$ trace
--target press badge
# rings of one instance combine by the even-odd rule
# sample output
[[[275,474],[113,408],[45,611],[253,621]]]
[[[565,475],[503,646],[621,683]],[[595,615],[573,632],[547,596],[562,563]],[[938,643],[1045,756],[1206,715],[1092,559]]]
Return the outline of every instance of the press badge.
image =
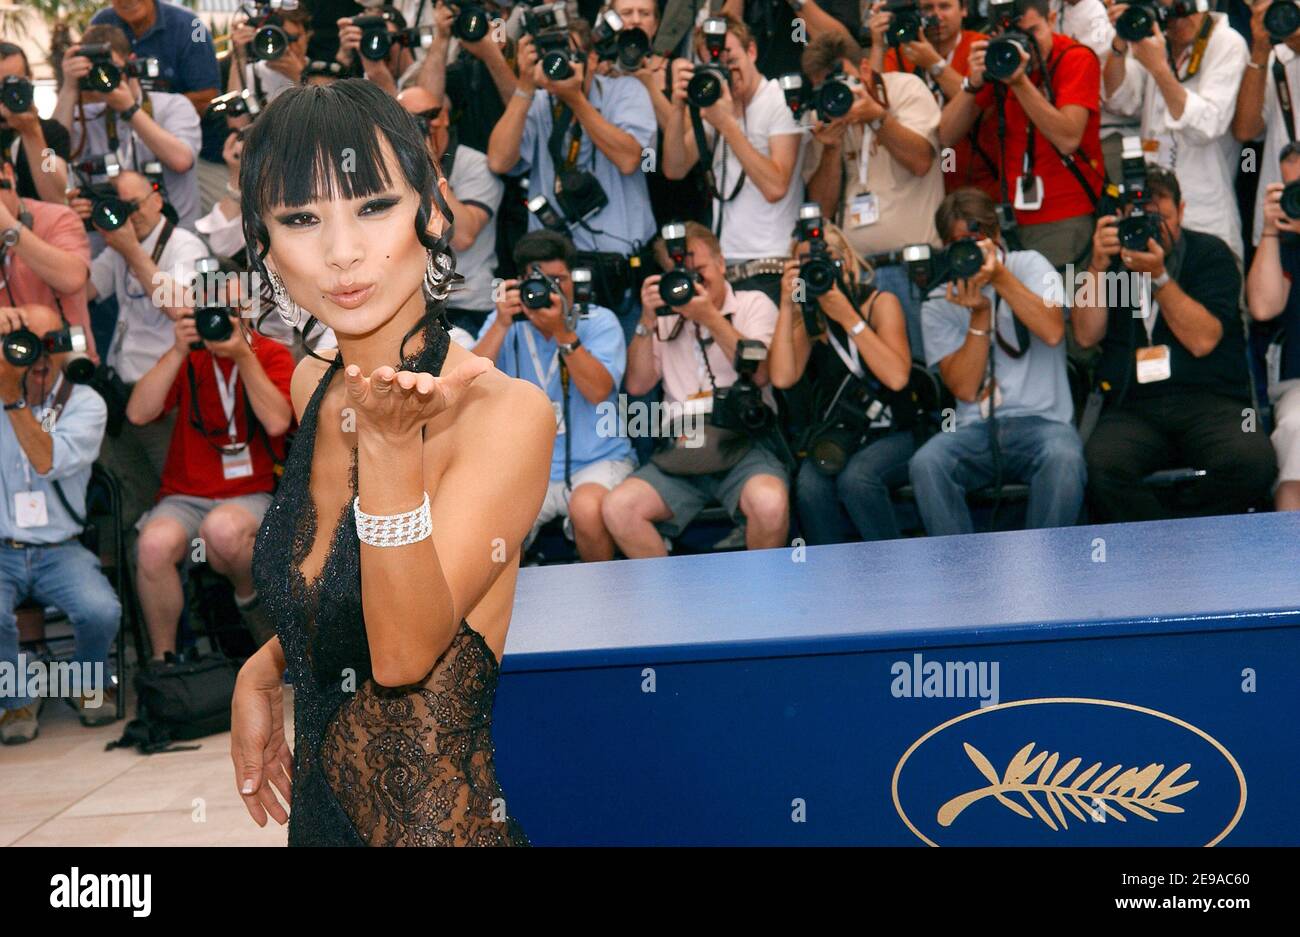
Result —
[[[1017,210],[1028,211],[1035,211],[1041,208],[1043,200],[1043,182],[1040,176],[1018,176],[1015,183],[1015,191],[1014,206]]]
[[[1171,366],[1170,349],[1168,345],[1160,345],[1142,348],[1138,348],[1136,354],[1136,376],[1139,383],[1148,383],[1161,381],[1171,378]]]
[[[864,227],[875,223],[879,220],[880,214],[878,200],[874,193],[865,192],[857,195],[852,198],[849,209],[849,219],[852,227]]]
[[[250,449],[247,445],[235,454],[222,453],[222,463],[223,477],[227,480],[249,477],[253,474],[253,468]]]
[[[556,417],[557,435],[561,435],[566,433],[566,425],[564,419],[562,402],[551,400]]]
[[[44,491],[21,491],[15,493],[14,515],[16,526],[23,528],[42,527],[48,524],[47,510]]]
[[[979,402],[980,411],[982,418],[988,419],[990,414],[990,395],[986,390]],[[994,405],[1000,410],[1003,403],[1003,396],[998,384],[995,381],[992,386],[993,390],[992,396]]]

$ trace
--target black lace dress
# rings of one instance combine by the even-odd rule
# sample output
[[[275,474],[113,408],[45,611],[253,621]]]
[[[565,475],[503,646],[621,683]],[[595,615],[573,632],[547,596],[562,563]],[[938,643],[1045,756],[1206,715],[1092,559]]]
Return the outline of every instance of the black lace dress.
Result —
[[[463,620],[450,646],[423,680],[407,687],[386,687],[374,683],[362,610],[360,549],[350,500],[336,520],[323,566],[315,582],[308,584],[300,570],[317,536],[316,508],[309,489],[318,409],[326,390],[342,362],[337,357],[321,379],[305,411],[276,496],[258,533],[252,571],[264,605],[275,623],[294,690],[294,771],[288,845],[529,845],[526,835],[509,813],[494,768],[490,721],[500,666],[483,638]],[[423,350],[405,360],[402,367],[439,375],[449,344],[447,332],[436,324],[425,331]],[[357,493],[356,449],[350,470],[352,493]]]

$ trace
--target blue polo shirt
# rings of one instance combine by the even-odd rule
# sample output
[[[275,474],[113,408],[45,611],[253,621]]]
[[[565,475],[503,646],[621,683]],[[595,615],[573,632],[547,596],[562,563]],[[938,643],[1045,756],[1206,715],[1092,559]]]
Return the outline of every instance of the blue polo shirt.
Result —
[[[575,330],[582,345],[611,373],[612,389],[605,401],[593,405],[570,380],[567,431],[570,436],[571,474],[597,462],[628,459],[633,456],[629,438],[620,432],[606,432],[612,427],[617,429],[618,395],[626,364],[626,347],[622,326],[613,311],[593,304],[588,315],[579,319]],[[496,364],[503,373],[532,382],[542,388],[553,402],[564,401],[558,364],[552,365],[558,350],[556,342],[546,338],[530,322],[516,322],[507,331]],[[565,434],[557,433],[553,454],[551,481],[563,481],[565,476]],[[490,331],[497,317],[495,309],[487,318],[478,335],[480,340]],[[540,371],[530,352],[525,330],[530,332]]]
[[[181,94],[209,89],[221,90],[220,74],[211,34],[206,26],[191,10],[159,0],[154,0],[157,8],[155,23],[144,35],[137,37],[123,19],[110,7],[100,10],[91,20],[92,25],[112,25],[122,30],[131,43],[134,53],[141,58],[151,57],[158,59],[161,76],[167,83],[165,91]],[[218,162],[226,135],[225,122],[204,121],[202,156]]]

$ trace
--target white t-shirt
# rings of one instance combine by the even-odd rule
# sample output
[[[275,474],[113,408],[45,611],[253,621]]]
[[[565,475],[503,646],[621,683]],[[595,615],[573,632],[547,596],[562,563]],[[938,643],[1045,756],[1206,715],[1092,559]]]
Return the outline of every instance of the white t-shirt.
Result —
[[[1289,141],[1286,123],[1279,102],[1273,71],[1274,61],[1280,61],[1284,68],[1292,101],[1293,119],[1296,123],[1296,130],[1300,133],[1300,86],[1300,57],[1287,46],[1280,44],[1275,46],[1266,67],[1266,84],[1264,105],[1262,114],[1266,124],[1265,143],[1258,167],[1260,175],[1254,213],[1252,240],[1257,245],[1261,236],[1263,221],[1263,205],[1268,186],[1281,181],[1279,154]]]
[[[456,271],[465,278],[449,295],[448,308],[478,311],[493,309],[492,284],[495,268],[497,212],[504,194],[503,180],[488,169],[486,155],[463,144],[457,147],[448,186],[459,201],[472,204],[487,211],[488,219],[470,247],[457,253]]]
[[[786,194],[775,203],[769,202],[748,175],[734,198],[724,204],[713,199],[714,230],[722,223],[720,238],[723,253],[728,264],[751,259],[787,256],[803,195],[802,173],[805,133],[795,122],[778,83],[771,78],[763,81],[741,118],[745,136],[761,155],[771,157],[770,137],[792,135],[799,139],[798,154]],[[744,169],[736,155],[706,121],[705,134],[713,149],[713,169],[718,189],[724,198],[731,195]]]

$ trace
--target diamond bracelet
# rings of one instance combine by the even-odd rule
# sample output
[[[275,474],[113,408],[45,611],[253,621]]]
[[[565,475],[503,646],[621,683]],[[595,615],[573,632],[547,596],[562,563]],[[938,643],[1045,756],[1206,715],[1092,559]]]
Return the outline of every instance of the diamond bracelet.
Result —
[[[431,536],[432,528],[428,494],[426,490],[421,506],[411,511],[390,515],[373,515],[363,512],[359,507],[359,496],[354,498],[353,506],[359,542],[378,547],[398,547],[418,542]]]

